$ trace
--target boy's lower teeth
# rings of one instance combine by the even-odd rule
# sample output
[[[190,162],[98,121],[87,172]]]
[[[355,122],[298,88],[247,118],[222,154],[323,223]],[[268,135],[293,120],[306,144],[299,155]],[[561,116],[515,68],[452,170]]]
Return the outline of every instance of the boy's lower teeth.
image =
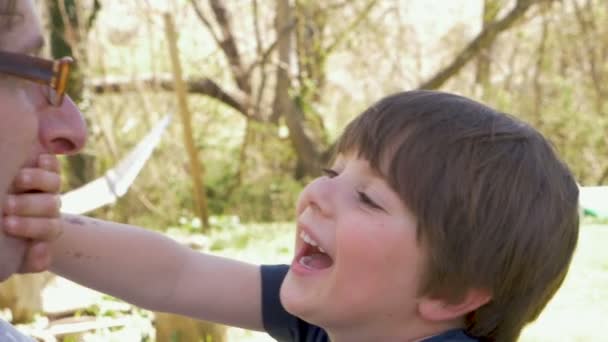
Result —
[[[314,254],[304,256],[300,258],[299,263],[304,266],[310,269],[323,269],[331,266],[333,262],[329,256],[324,253],[312,253]]]

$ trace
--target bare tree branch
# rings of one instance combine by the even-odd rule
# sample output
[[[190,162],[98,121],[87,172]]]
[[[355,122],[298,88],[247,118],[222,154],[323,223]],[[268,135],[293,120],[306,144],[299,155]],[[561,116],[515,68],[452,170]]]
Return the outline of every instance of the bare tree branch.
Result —
[[[277,46],[278,41],[278,37],[274,42],[270,44],[267,48],[258,54],[259,57],[249,66],[246,73],[249,74],[253,71],[254,68],[267,62],[271,54],[273,53]]]
[[[338,46],[342,43],[355,28],[360,25],[360,23],[368,17],[369,11],[379,2],[376,0],[370,0],[355,19],[340,32],[336,36],[333,42],[326,47],[326,53],[329,54]]]
[[[210,20],[204,14],[197,0],[190,0],[198,17],[211,34],[214,40],[226,57],[230,66],[233,78],[240,89],[246,93],[251,95],[251,88],[249,72],[244,66],[236,43],[230,22],[230,16],[222,1],[212,0],[209,1],[215,17],[216,21],[220,27],[222,34],[222,38],[216,33]]]
[[[229,62],[235,81],[240,89],[246,93],[251,95],[251,84],[242,61],[238,47],[235,40],[230,19],[230,15],[227,9],[224,5],[223,1],[219,0],[209,0],[210,4],[215,16],[215,18],[222,31],[222,41],[220,42],[220,46],[227,58]]]
[[[208,29],[214,40],[216,42],[218,46],[221,46],[221,41],[218,35],[215,31],[212,24],[211,23],[206,17],[203,12],[198,3],[197,0],[191,0],[191,3],[198,17]]]
[[[252,0],[253,20],[254,31],[256,40],[256,49],[258,56],[262,56],[262,62],[260,70],[260,80],[255,102],[255,107],[258,111],[261,105],[267,80],[266,67],[266,57],[263,51],[263,43],[259,20],[259,8],[257,0]],[[250,75],[255,64],[251,64],[247,71],[247,74]],[[249,125],[246,129],[246,133],[244,141],[244,145],[247,141],[247,136],[249,132]],[[241,153],[244,159],[245,148],[245,144]],[[241,171],[239,171],[239,175],[241,175]],[[257,115],[261,115],[258,112]],[[239,164],[242,165],[243,163]]]
[[[205,95],[215,99],[234,109],[238,112],[253,120],[260,121],[260,117],[249,114],[247,104],[248,95],[240,91],[228,91],[224,89],[213,80],[208,78],[199,78],[186,81],[189,93]],[[133,80],[124,78],[120,79],[95,79],[90,81],[90,87],[93,92],[97,94],[137,91],[138,86],[145,86],[170,91],[174,91],[174,84],[171,77],[161,77],[159,78],[149,77]]]
[[[319,6],[311,13],[311,16],[315,16],[319,15],[323,13],[329,13],[333,11],[338,11],[349,5],[352,5],[352,0],[346,0],[344,1],[340,1],[332,4],[332,3],[327,4],[327,2],[322,3],[326,6],[323,7]],[[297,0],[296,3],[298,2]]]
[[[603,85],[604,84],[601,71],[599,73],[598,66],[595,42],[592,42],[592,38],[597,35],[596,26],[593,19],[590,19],[586,17],[577,1],[571,1],[575,10],[575,15],[579,24],[582,33],[590,39],[583,40],[585,43],[586,57],[587,66],[589,70],[588,74],[589,74],[592,81],[593,87],[596,92],[596,110],[598,113],[602,113],[602,103],[604,98],[606,97]],[[592,13],[590,8],[586,6],[586,10]]]
[[[261,55],[263,50],[262,48],[263,44],[262,36],[260,27],[259,18],[259,8],[257,0],[252,0],[253,22],[254,29],[254,33],[256,40],[256,50],[259,55]]]
[[[530,7],[540,0],[518,0],[514,8],[503,18],[490,24],[481,31],[448,66],[438,72],[426,82],[419,86],[420,89],[435,89],[439,88],[451,77],[458,72],[474,57],[483,49],[489,46],[497,38],[499,34],[508,29],[520,18],[525,14]]]
[[[249,75],[252,73],[255,68],[261,65],[263,67],[267,62],[271,55],[278,46],[278,42],[282,35],[287,34],[291,34],[291,32],[295,26],[295,19],[289,25],[285,25],[277,34],[277,37],[265,50],[261,47],[264,45],[261,39],[261,35],[259,31],[258,14],[258,5],[256,0],[253,0],[254,21],[254,25],[256,38],[256,47],[258,58],[252,63],[251,63],[247,69],[246,74]]]
[[[547,49],[548,29],[548,21],[546,12],[543,12],[541,36],[536,55],[537,55],[534,72],[532,86],[534,90],[534,94],[533,113],[537,122],[537,126],[541,127],[542,123],[543,94],[543,85],[541,79],[545,57],[546,47]]]
[[[488,47],[481,49],[477,58],[477,62],[475,78],[476,84],[481,85],[484,87],[488,85],[490,77],[491,58],[493,43],[491,43]],[[504,1],[498,0],[484,0],[483,5],[482,26],[482,30],[489,24],[495,21],[501,8],[501,4]]]

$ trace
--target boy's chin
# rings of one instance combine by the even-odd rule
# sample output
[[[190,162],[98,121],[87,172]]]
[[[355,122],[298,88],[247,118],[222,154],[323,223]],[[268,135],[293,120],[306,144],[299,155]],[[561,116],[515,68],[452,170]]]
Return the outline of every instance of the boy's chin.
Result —
[[[281,303],[287,312],[311,323],[307,318],[312,316],[318,307],[318,303],[314,299],[316,298],[309,298],[309,292],[304,288],[303,284],[297,282],[292,275],[290,271],[284,280],[280,290],[280,297]]]

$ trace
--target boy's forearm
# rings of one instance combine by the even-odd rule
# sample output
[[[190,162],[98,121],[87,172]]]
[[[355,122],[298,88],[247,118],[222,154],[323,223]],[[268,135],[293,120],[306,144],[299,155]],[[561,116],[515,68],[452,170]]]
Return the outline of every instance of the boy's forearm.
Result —
[[[65,215],[62,220],[64,232],[52,246],[53,261],[51,271],[83,285],[109,294],[148,309],[165,301],[159,297],[171,294],[188,250],[165,236],[136,227],[78,216]]]
[[[258,267],[251,264],[196,252],[160,234],[136,227],[77,216],[63,216],[64,233],[52,244],[53,259],[51,271],[83,285],[114,296],[141,307],[150,310],[171,312],[249,329],[262,330],[261,305],[261,281]]]

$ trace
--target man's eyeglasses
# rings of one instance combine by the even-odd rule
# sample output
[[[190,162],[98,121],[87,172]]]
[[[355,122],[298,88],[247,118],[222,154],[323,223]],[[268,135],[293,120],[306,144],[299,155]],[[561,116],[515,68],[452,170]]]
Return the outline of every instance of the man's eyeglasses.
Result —
[[[24,54],[0,51],[0,72],[15,77],[38,83],[46,86],[46,96],[49,103],[54,106],[61,106],[64,97],[68,82],[69,74],[73,60],[71,57],[66,57],[56,60],[50,60],[31,56]]]

